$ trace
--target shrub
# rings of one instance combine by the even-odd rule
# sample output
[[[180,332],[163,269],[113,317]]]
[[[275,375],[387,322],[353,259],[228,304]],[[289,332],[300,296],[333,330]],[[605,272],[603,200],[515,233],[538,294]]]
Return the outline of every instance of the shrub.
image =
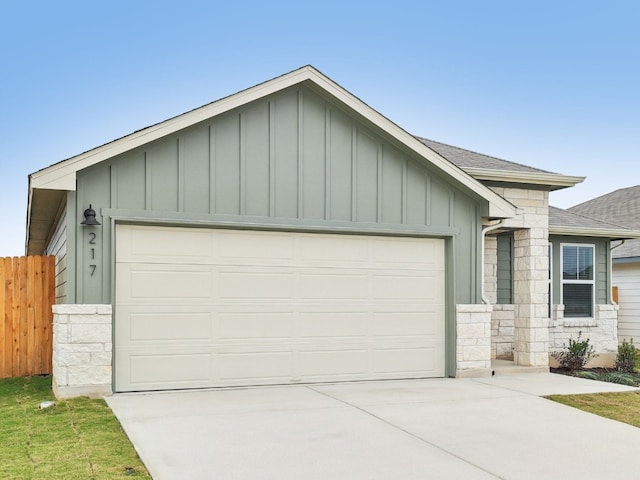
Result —
[[[586,370],[582,371],[580,371],[575,373],[575,377],[583,378],[591,380],[602,380],[600,375],[597,373],[592,371]]]
[[[633,343],[633,339],[628,343],[624,338],[623,343],[618,346],[618,352],[615,365],[618,372],[633,373],[635,370],[635,366],[638,355],[638,351]]]
[[[595,350],[593,346],[589,344],[589,337],[581,341],[581,331],[580,331],[576,340],[569,339],[569,347],[564,346],[566,350],[552,352],[551,356],[559,362],[560,367],[572,371],[578,370],[584,367],[589,360],[596,357]]]
[[[618,371],[613,371],[605,374],[602,380],[606,382],[615,383],[629,386],[633,386],[637,387],[639,384],[638,378],[632,374],[624,372]]]

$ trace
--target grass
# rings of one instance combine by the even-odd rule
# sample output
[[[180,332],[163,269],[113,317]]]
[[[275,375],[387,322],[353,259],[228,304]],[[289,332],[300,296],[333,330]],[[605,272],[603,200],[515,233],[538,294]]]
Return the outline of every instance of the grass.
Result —
[[[56,401],[54,406],[40,410],[39,405],[42,401],[53,400],[50,377],[21,377],[0,380],[0,479],[40,479],[44,480],[69,479],[107,479],[150,478],[116,418],[103,400],[94,400],[83,397],[64,401]]]
[[[632,392],[607,393],[593,394],[567,395],[554,395],[546,397],[559,403],[577,408],[600,416],[626,423],[640,428],[640,392]]]

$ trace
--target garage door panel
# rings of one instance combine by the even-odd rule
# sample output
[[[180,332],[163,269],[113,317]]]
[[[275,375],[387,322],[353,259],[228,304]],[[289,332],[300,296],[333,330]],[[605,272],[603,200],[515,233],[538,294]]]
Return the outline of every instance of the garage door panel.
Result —
[[[207,312],[165,312],[161,313],[129,313],[127,322],[123,322],[123,328],[128,328],[127,335],[122,335],[129,338],[131,344],[139,342],[173,341],[178,340],[187,342],[212,340],[212,312]]]
[[[295,291],[295,275],[291,272],[258,272],[247,269],[243,271],[223,271],[218,274],[217,284],[218,296],[220,300],[229,299],[291,299]]]
[[[274,236],[269,234],[269,232],[239,231],[232,232],[228,231],[221,231],[216,237],[217,258],[233,263],[245,264],[249,258],[253,264],[262,265],[280,265],[285,264],[290,265],[294,257],[294,239],[284,236]]]
[[[379,349],[374,351],[373,359],[374,369],[375,372],[389,374],[397,376],[400,373],[404,373],[407,377],[416,376],[432,376],[437,375],[440,370],[440,354],[435,347],[431,348],[419,347],[421,348],[407,348]]]
[[[156,227],[149,229],[132,227],[127,229],[118,227],[118,259],[122,261],[131,261],[150,263],[183,263],[196,264],[203,258],[211,257],[213,250],[212,239],[209,230],[201,229],[180,229],[169,227]]]
[[[441,320],[441,312],[435,311],[430,312],[422,311],[417,312],[387,312],[375,313],[373,316],[373,334],[377,337],[408,337],[413,338],[421,336],[430,337],[439,337],[444,334]]]
[[[331,338],[341,338],[366,337],[369,333],[369,313],[357,311],[355,312],[306,312],[300,313],[298,323],[298,332],[300,339]]]
[[[361,379],[366,378],[368,373],[369,358],[369,352],[361,347],[350,349],[346,347],[339,350],[310,350],[300,351],[297,358],[297,362],[299,374],[302,380],[311,381],[329,381],[338,377],[355,377]]]
[[[200,383],[205,384],[209,382],[211,377],[211,353],[175,354],[157,353],[159,354],[131,354],[128,358],[127,369],[130,373],[129,381],[131,385],[144,388],[145,384],[161,385]]]
[[[247,352],[238,352],[220,353],[217,358],[216,373],[219,380],[225,383],[244,384],[289,383],[292,376],[292,366],[294,362],[294,353],[290,351],[264,351],[260,352],[251,351]]]
[[[291,339],[294,334],[295,323],[294,314],[289,311],[264,313],[262,312],[222,312],[218,314],[219,324],[219,338],[222,343],[227,340],[266,339],[270,341],[276,339]]]
[[[118,267],[118,285],[116,291],[117,300],[123,304],[138,299],[210,299],[212,290],[212,273],[209,269],[197,266],[187,269],[183,267],[158,265],[123,265]]]
[[[395,300],[403,300],[401,301],[414,300],[423,301],[426,299],[433,298],[437,289],[434,285],[435,281],[434,277],[422,275],[421,276],[404,274],[406,275],[375,275],[373,279],[374,297],[378,299]]]
[[[297,256],[302,266],[313,266],[315,265],[323,267],[330,265],[334,267],[347,267],[355,265],[361,265],[368,262],[368,253],[367,248],[363,248],[363,243],[349,236],[339,235],[309,235],[301,237],[297,243]]]
[[[301,299],[322,299],[326,300],[335,299],[339,299],[344,300],[349,299],[362,301],[369,297],[369,279],[367,275],[361,274],[346,274],[336,273],[332,274],[322,273],[300,273],[297,280],[298,296]]]
[[[175,227],[116,226],[115,391],[251,385],[392,378],[444,376],[444,246],[442,240],[280,232],[263,232],[174,228],[180,234],[169,236],[182,246],[152,254],[136,242],[152,242]],[[195,232],[201,253],[211,245],[208,256],[196,260],[187,256],[190,231]],[[146,230],[144,235],[132,234],[131,230]],[[120,249],[124,238],[125,254]]]
[[[435,242],[426,242],[422,239],[418,239],[406,238],[402,243],[402,248],[398,248],[398,238],[381,238],[377,237],[371,244],[371,260],[374,265],[386,265],[390,266],[394,265],[412,269],[438,266],[440,261],[439,245]]]

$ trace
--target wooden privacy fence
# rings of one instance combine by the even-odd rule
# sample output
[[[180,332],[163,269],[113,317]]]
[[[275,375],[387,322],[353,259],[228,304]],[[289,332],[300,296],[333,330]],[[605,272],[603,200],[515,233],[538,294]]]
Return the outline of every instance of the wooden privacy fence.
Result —
[[[51,373],[52,351],[52,305],[55,300],[55,256],[28,256],[26,257],[10,257],[0,258],[0,378],[45,374]]]

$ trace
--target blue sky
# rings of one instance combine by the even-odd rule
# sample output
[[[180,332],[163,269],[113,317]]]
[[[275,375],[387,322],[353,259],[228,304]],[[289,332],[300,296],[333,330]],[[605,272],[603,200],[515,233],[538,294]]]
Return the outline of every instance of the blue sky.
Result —
[[[414,1],[230,2],[206,1],[48,1],[20,2],[13,0],[3,3],[0,37],[0,103],[2,111],[0,118],[0,256],[23,255],[28,174],[114,139],[310,63],[410,133],[555,172],[589,177],[582,185],[552,194],[552,204],[565,208],[616,189],[640,184],[640,2],[630,1]]]

